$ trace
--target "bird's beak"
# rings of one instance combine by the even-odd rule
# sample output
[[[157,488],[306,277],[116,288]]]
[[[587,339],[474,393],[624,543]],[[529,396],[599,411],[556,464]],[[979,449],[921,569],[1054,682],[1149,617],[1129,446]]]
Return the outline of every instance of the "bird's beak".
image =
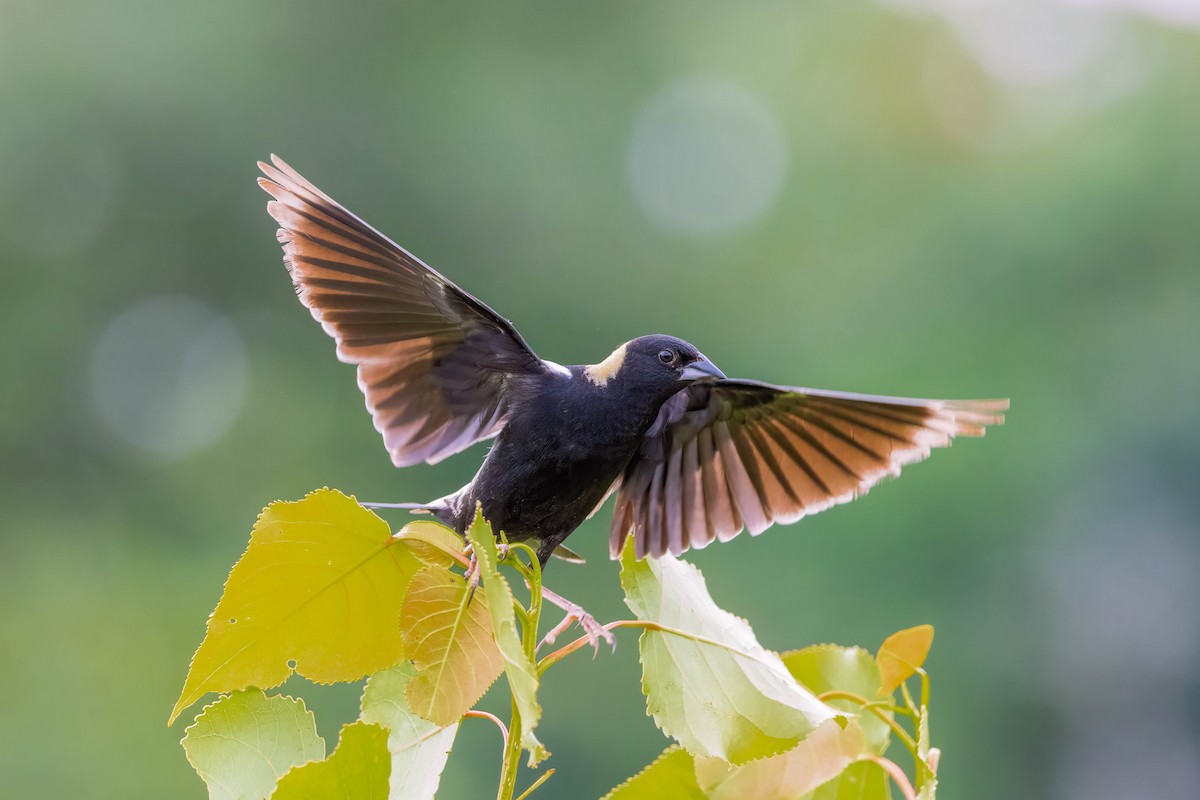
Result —
[[[680,381],[694,381],[710,379],[725,379],[726,377],[724,373],[705,357],[701,356],[700,359],[684,367],[680,375]]]

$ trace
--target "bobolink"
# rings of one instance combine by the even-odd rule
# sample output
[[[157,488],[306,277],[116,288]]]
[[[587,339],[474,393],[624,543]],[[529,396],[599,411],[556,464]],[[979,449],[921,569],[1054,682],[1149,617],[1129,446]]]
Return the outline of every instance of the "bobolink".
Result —
[[[565,367],[538,357],[508,321],[341,206],[274,155],[258,182],[275,199],[268,203],[298,296],[336,342],[339,360],[355,364],[366,404],[396,466],[435,463],[484,439],[497,438],[473,480],[458,491],[428,503],[396,505],[429,512],[462,534],[479,504],[493,528],[535,547],[543,565],[564,539],[616,492],[609,551],[615,558],[631,534],[639,557],[680,553],[749,530],[752,534],[856,498],[881,479],[960,436],[982,436],[986,425],[1002,423],[1008,400],[947,401],[853,394],[729,379],[691,343],[666,335],[647,335],[622,344],[600,364]]]

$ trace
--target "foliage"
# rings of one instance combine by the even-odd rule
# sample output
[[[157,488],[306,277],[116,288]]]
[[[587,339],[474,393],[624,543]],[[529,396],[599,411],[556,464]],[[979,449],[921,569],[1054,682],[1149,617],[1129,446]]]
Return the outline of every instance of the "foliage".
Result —
[[[510,587],[497,568],[498,552],[492,532],[479,511],[466,535],[478,559],[478,567],[489,604],[495,640],[504,660],[504,667],[513,697],[514,717],[520,724],[512,727],[513,734],[518,733],[521,746],[529,750],[531,768],[550,754],[532,733],[542,714],[536,699],[538,676],[535,662],[537,624],[540,611],[539,574],[527,573],[534,590],[529,611],[521,608],[523,618],[522,633],[518,635],[516,625],[516,604]],[[538,563],[534,555],[531,564]]]
[[[882,681],[877,661],[867,650],[857,647],[844,647],[828,644],[820,644],[782,654],[782,660],[795,679],[815,693],[823,695],[830,706],[849,712],[857,712],[860,707],[854,700],[835,694],[841,691],[873,700],[879,693]],[[887,750],[890,734],[889,721],[895,717],[890,710],[881,710],[880,715],[866,714],[859,716],[858,720],[872,752],[882,754]]]
[[[384,521],[338,492],[322,488],[298,502],[276,502],[263,511],[253,529],[247,551],[231,571],[223,596],[209,619],[207,634],[193,659],[180,697],[169,719],[210,691],[224,692],[255,686],[265,689],[281,684],[294,671],[318,683],[356,680],[397,663],[403,658],[402,641],[394,633],[408,584],[422,563],[402,539],[394,538]]]
[[[376,723],[389,730],[387,747],[391,755],[390,796],[426,800],[434,797],[458,728],[458,721],[443,727],[422,718],[407,706],[407,687],[416,670],[410,663],[403,664],[376,674],[367,681],[361,703],[361,717],[364,721]]]
[[[406,695],[410,707],[421,716],[441,726],[453,724],[474,706],[500,674],[504,666],[492,634],[486,598],[472,598],[467,582],[461,575],[448,570],[431,567],[421,570],[411,581],[402,609],[400,629],[406,655],[417,671],[407,686]]]
[[[268,697],[259,688],[232,692],[205,708],[187,730],[182,743],[189,761],[208,785],[213,800],[249,800],[269,795],[280,778],[292,767],[325,758],[325,741],[318,736],[314,715],[305,708],[303,701],[280,695]]]
[[[367,800],[387,797],[390,768],[387,746],[388,733],[379,725],[359,721],[343,727],[338,747],[330,757],[322,761],[314,761],[294,768],[282,777],[270,796],[271,800],[322,800],[326,798],[363,798]]]
[[[181,742],[214,799],[238,800],[341,797],[383,797],[433,800],[462,719],[489,717],[505,732],[498,800],[517,798],[520,754],[527,751],[532,770],[550,755],[534,734],[542,712],[536,696],[541,674],[592,641],[586,635],[537,659],[543,591],[537,554],[525,544],[498,541],[480,513],[463,539],[436,523],[417,521],[393,536],[380,518],[340,492],[323,489],[296,503],[275,502],[258,518],[246,552],[232,571],[171,718],[210,691],[223,694],[199,714]],[[697,568],[675,558],[638,561],[628,548],[622,557],[621,583],[635,619],[612,622],[606,628],[638,628],[647,712],[674,743],[642,771],[607,794],[607,800],[742,800],[874,800],[890,797],[893,785],[907,798],[934,798],[939,751],[929,743],[929,679],[922,667],[932,641],[932,627],[919,625],[888,637],[875,656],[860,648],[822,644],[780,654],[762,648],[749,624],[717,606]],[[293,670],[318,682],[355,681],[368,674],[359,719],[343,728],[337,748],[327,759],[311,713],[298,700],[261,691],[280,684]],[[513,701],[510,725],[473,708],[503,672]],[[911,753],[912,779],[885,754],[895,740]],[[529,589],[529,603],[519,602],[502,567],[512,570]],[[534,779],[519,798],[529,797],[553,772],[550,768]],[[919,701],[914,700],[905,681],[920,676]]]
[[[838,713],[798,683],[777,655],[761,648],[747,622],[715,606],[698,569],[678,559],[637,560],[628,545],[622,556],[622,583],[629,607],[639,619],[664,626],[664,630],[646,630],[640,642],[644,692],[648,699],[648,710],[663,731],[695,755],[717,757],[736,765],[791,749],[819,725]],[[685,631],[697,638],[680,637],[675,631]]]
[[[927,656],[933,641],[933,627],[928,625],[921,625],[894,633],[885,640],[879,649],[878,660],[883,694],[892,692],[917,671]]]

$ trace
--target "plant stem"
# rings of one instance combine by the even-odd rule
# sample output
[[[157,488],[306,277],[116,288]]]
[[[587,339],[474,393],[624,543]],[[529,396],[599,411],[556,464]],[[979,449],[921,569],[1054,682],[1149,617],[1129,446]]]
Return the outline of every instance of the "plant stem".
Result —
[[[915,761],[919,763],[920,759],[918,755],[917,744],[910,734],[893,719],[889,717],[874,703],[861,696],[851,692],[834,690],[822,693],[817,698],[823,701],[830,699],[845,699],[860,705],[866,710],[871,712],[891,728],[894,733],[911,753]]]
[[[512,704],[512,714],[509,727],[510,735],[506,738],[500,784],[496,800],[512,800],[515,793],[517,776],[521,751],[520,732],[520,716],[515,697]]]
[[[865,758],[879,765],[892,779],[900,789],[906,800],[916,800],[916,794],[910,781],[907,776],[901,768],[893,762],[883,757],[874,755],[867,755]]]
[[[700,643],[720,648],[751,661],[762,663],[760,658],[719,641],[697,634],[651,621],[637,620],[620,620],[603,625],[602,628],[609,631],[619,628],[635,628],[671,634]],[[540,676],[549,667],[592,641],[591,636],[585,635],[544,657],[538,664],[538,672]]]
[[[916,705],[906,684],[902,683],[900,688],[906,704],[912,711],[916,725],[918,748],[914,750],[915,772],[916,783],[918,788],[923,787],[927,781],[935,777],[934,771],[921,755],[920,751],[923,747],[927,753],[931,744],[927,741],[921,741],[922,732],[920,722],[923,714],[927,715],[930,690],[930,683],[928,675],[923,669],[917,668],[917,672],[920,676],[922,683],[922,700],[920,708]]]
[[[908,689],[907,684],[903,683],[899,685],[901,692],[907,706],[912,712],[916,718],[919,718],[919,708],[915,703]]]
[[[531,663],[537,664],[535,654],[542,599],[541,569],[535,551],[522,543],[511,543],[509,547],[510,564],[524,577],[530,588],[530,602],[528,610],[514,599],[514,610],[522,628],[522,645]],[[505,745],[500,784],[496,800],[512,800],[515,793],[521,752],[521,720],[515,695],[512,700],[512,714]],[[525,798],[554,772],[550,769],[520,796]],[[517,556],[518,551],[525,551],[531,562],[526,566]]]
[[[544,773],[524,792],[516,800],[525,800],[550,777],[557,771],[551,768]]]
[[[503,741],[507,744],[508,734],[508,730],[500,719],[494,715],[488,712],[476,709],[468,710],[464,715],[464,718],[477,718],[489,720],[495,724],[501,732]]]

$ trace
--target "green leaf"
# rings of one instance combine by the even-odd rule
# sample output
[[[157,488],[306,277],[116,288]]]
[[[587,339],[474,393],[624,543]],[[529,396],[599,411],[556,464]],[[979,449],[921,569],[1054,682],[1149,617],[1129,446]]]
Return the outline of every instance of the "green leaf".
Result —
[[[390,766],[387,746],[388,734],[381,726],[360,721],[343,726],[338,747],[328,759],[293,768],[280,780],[270,800],[329,800],[333,798],[352,798],[356,800],[384,800],[389,797],[388,790]]]
[[[825,784],[810,794],[803,796],[802,800],[892,800],[890,777],[883,768],[871,761],[858,761],[847,768],[835,779]]]
[[[447,726],[457,722],[479,700],[500,674],[504,664],[493,638],[487,599],[477,594],[471,599],[466,580],[460,575],[440,567],[428,567],[418,572],[412,579],[403,604],[400,627],[405,652],[416,668],[416,675],[408,682],[406,693],[409,707],[423,718],[440,726]]]
[[[890,695],[922,666],[932,645],[934,630],[931,625],[925,624],[896,632],[885,639],[879,650],[877,658],[882,679],[881,694]]]
[[[801,797],[832,800],[883,800],[889,797],[888,777],[877,765],[858,760],[865,751],[866,741],[857,723],[852,722],[844,728],[833,720],[822,724],[792,751],[735,767],[713,757],[697,759],[677,745],[669,748],[645,769],[607,794],[602,800],[794,800]]]
[[[937,787],[937,781],[936,777],[930,777],[925,783],[917,794],[916,800],[935,800]]]
[[[839,691],[853,693],[868,701],[877,700],[881,686],[881,675],[875,658],[865,649],[827,644],[819,644],[781,654],[783,662],[794,677],[805,687],[818,696],[831,691]],[[830,706],[858,715],[860,724],[873,753],[882,754],[886,751],[890,737],[890,728],[884,721],[855,701],[843,699],[826,700]],[[889,709],[884,712],[889,719],[895,718]]]
[[[701,641],[674,633],[646,630],[639,641],[648,711],[661,729],[696,756],[715,756],[736,765],[792,749],[819,724],[842,714],[823,703],[794,679],[778,655],[761,647],[747,622],[719,608],[709,595],[702,575],[694,566],[671,557],[637,561],[630,546],[622,554],[621,579],[629,608],[642,620],[652,621],[709,641]]]
[[[451,529],[437,522],[423,520],[410,523],[400,530],[395,536],[408,545],[416,556],[428,564],[450,567],[455,563],[464,563],[466,559],[463,538]]]
[[[691,754],[676,745],[672,745],[653,762],[636,775],[610,791],[602,800],[705,800],[706,796],[697,783],[694,760]]]
[[[750,762],[741,766],[732,766],[717,758],[698,759],[696,767],[697,779],[709,800],[741,800],[748,797],[757,800],[791,800],[838,776],[842,771],[869,750],[861,728],[855,720],[843,727],[838,720],[831,720],[819,726],[796,747],[782,754]]]
[[[516,624],[513,593],[507,581],[498,569],[498,552],[492,531],[477,508],[476,517],[467,532],[467,539],[472,546],[476,557],[483,590],[487,597],[494,638],[504,660],[504,669],[520,719],[520,730],[511,733],[519,736],[523,748],[529,752],[529,766],[534,767],[550,755],[533,733],[541,717],[541,708],[537,701],[537,693],[539,682],[536,666],[524,648]]]
[[[391,797],[409,800],[432,800],[437,792],[441,775],[454,741],[458,726],[457,722],[445,727],[438,726],[419,717],[407,705],[406,688],[416,671],[410,663],[403,664],[372,676],[368,680],[363,692],[361,720],[388,728],[387,746],[391,756],[390,787]]]
[[[396,627],[408,582],[421,565],[406,543],[392,536],[386,522],[339,492],[323,488],[296,502],[275,502],[265,509],[255,524],[247,550],[231,572],[221,599],[208,621],[206,636],[194,656],[183,689],[168,721],[209,692],[227,692],[254,686],[266,689],[283,683],[294,671],[317,683],[353,681],[396,664],[404,657]]]
[[[317,734],[313,714],[305,708],[303,701],[284,696],[266,696],[257,688],[226,695],[206,707],[186,731],[181,743],[189,761],[208,786],[210,800],[262,800],[270,795],[280,777],[292,767],[325,757],[325,742]]]

